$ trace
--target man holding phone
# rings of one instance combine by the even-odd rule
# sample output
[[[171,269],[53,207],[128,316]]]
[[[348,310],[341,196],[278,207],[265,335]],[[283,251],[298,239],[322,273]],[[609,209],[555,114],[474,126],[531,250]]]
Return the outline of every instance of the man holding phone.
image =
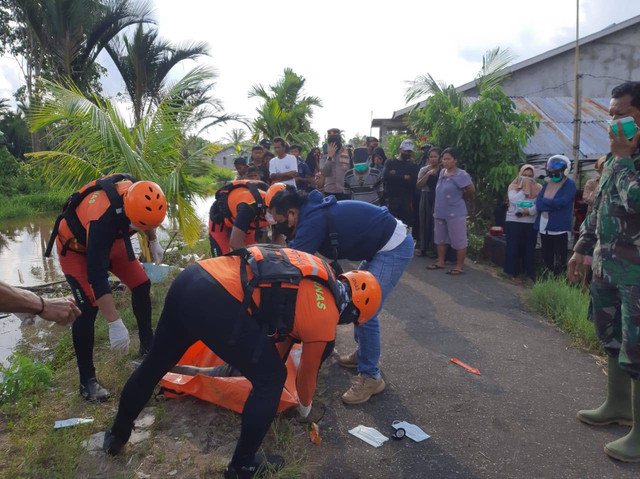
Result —
[[[575,252],[569,263],[569,279],[573,282],[577,281],[576,271],[585,266],[585,256],[593,256],[593,278],[590,286],[594,325],[599,339],[608,355],[608,388],[606,402],[596,409],[578,411],[578,419],[589,425],[600,426],[613,423],[633,426],[630,433],[624,437],[605,445],[605,453],[615,459],[627,462],[640,462],[640,159],[638,126],[640,122],[640,82],[627,82],[613,88],[609,111],[613,121],[609,133],[611,151],[605,160],[593,209],[582,225],[580,238],[574,248]]]
[[[323,156],[320,162],[320,170],[325,179],[324,186],[325,196],[334,195],[337,200],[342,200],[349,199],[344,192],[344,178],[346,173],[350,168],[350,158],[349,153],[346,148],[342,145],[341,130],[336,128],[332,128],[327,131],[327,144],[323,150]]]

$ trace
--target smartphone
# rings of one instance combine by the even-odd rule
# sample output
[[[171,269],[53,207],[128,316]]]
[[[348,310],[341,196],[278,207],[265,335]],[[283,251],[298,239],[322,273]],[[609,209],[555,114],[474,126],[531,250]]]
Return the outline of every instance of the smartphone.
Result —
[[[630,117],[625,117],[618,120],[612,120],[609,122],[611,129],[615,135],[618,135],[618,122],[621,123],[624,135],[628,139],[633,138],[638,131],[638,127],[635,122],[633,118],[629,116]]]

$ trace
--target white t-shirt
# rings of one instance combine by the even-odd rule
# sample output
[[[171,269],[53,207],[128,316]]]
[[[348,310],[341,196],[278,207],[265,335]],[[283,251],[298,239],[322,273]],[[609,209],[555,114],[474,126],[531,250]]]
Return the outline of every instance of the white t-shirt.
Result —
[[[297,159],[293,156],[288,154],[283,158],[281,159],[277,157],[272,158],[269,163],[269,171],[270,175],[277,174],[286,173],[294,170],[297,174],[298,168]],[[278,181],[296,187],[295,179],[285,180]]]

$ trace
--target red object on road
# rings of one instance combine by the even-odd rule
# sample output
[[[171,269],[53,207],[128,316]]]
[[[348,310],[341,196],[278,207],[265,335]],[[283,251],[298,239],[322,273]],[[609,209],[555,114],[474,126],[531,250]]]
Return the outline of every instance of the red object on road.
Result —
[[[466,370],[467,372],[478,375],[482,375],[481,374],[478,368],[474,368],[456,358],[450,358],[450,361],[458,365]]]
[[[489,233],[493,236],[499,236],[503,234],[504,234],[504,228],[499,226],[492,226],[491,228],[490,226]]]
[[[321,445],[322,441],[322,440],[319,433],[319,429],[316,423],[312,421],[311,425],[311,429],[309,434],[311,442],[317,445]]]

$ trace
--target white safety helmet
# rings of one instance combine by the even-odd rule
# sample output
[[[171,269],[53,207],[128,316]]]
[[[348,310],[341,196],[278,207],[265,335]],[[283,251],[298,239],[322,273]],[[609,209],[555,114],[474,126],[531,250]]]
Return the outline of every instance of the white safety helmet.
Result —
[[[552,155],[547,161],[545,168],[547,175],[551,177],[556,176],[556,178],[560,172],[564,177],[567,177],[571,170],[571,161],[566,156],[562,155]]]

